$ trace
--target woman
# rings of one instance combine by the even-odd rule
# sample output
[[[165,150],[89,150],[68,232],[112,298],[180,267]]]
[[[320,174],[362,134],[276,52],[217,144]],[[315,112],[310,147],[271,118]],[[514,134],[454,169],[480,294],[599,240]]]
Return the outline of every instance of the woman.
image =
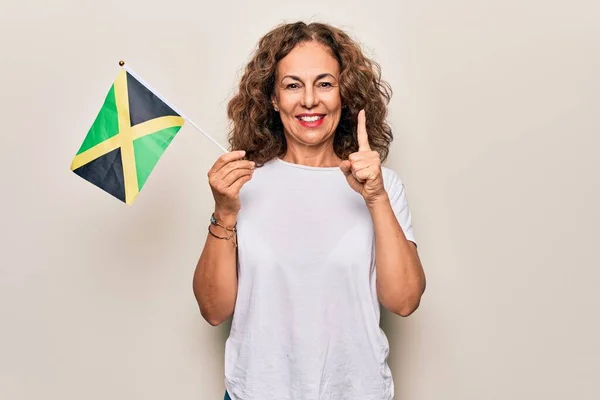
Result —
[[[385,121],[389,90],[380,79],[377,64],[366,58],[345,32],[325,24],[299,22],[278,27],[263,37],[241,80],[238,92],[228,105],[228,116],[234,123],[229,142],[234,150],[218,158],[207,175],[216,202],[205,244],[194,275],[193,288],[202,316],[213,326],[233,316],[230,334],[226,342],[225,367],[226,399],[241,400],[317,400],[322,399],[381,400],[394,398],[394,383],[387,363],[389,342],[379,326],[380,305],[397,315],[408,316],[417,308],[425,288],[425,277],[417,252],[405,190],[397,174],[380,164],[386,158],[393,133]]]

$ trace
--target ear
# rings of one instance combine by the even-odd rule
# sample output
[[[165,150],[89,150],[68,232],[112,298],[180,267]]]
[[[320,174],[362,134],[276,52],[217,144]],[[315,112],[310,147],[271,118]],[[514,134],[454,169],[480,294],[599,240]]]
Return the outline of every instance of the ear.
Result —
[[[279,109],[276,97],[274,93],[271,98],[272,105],[275,111],[278,112],[279,110]]]

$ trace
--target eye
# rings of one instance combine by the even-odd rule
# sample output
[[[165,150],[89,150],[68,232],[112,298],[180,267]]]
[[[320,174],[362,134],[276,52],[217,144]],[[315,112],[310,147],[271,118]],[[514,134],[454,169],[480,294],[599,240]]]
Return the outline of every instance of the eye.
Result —
[[[321,88],[329,88],[333,87],[333,84],[329,82],[321,82],[317,85]]]
[[[299,85],[296,83],[291,83],[287,85],[286,84],[286,89],[295,89],[299,88]]]

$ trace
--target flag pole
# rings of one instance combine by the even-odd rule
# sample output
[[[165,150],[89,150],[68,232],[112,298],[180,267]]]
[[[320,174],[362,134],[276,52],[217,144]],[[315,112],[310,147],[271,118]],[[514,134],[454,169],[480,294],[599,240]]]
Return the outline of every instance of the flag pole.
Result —
[[[225,148],[214,139],[195,124],[192,120],[187,117],[180,111],[176,108],[155,90],[150,86],[138,75],[129,67],[125,63],[123,60],[119,61],[119,65],[128,72],[136,79],[145,86],[152,92],[161,100],[170,107],[176,112],[185,120],[222,150],[225,153],[229,152]]]

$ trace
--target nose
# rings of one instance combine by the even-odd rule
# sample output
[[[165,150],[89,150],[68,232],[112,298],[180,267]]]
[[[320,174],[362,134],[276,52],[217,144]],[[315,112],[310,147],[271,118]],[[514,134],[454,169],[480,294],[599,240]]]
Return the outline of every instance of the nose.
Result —
[[[318,94],[317,93],[312,86],[307,85],[302,98],[302,106],[308,109],[310,109],[314,107],[319,104]]]

